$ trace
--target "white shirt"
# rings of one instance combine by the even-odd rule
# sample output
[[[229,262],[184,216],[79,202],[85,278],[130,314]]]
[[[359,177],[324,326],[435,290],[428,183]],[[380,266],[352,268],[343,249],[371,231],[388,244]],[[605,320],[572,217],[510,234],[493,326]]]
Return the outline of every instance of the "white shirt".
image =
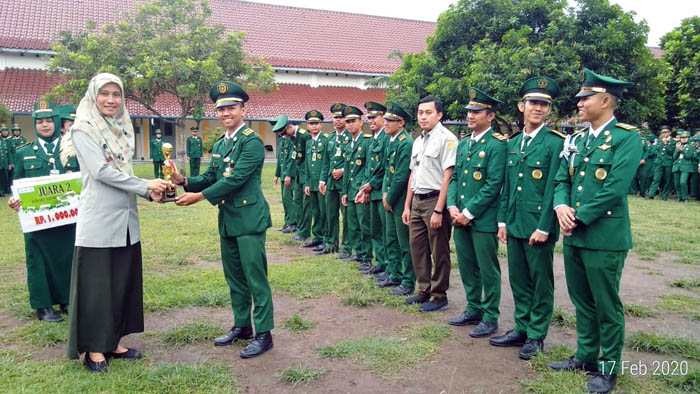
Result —
[[[235,137],[240,130],[245,126],[245,123],[243,123],[240,127],[231,133],[227,132],[224,137],[226,141],[227,140]]]
[[[424,194],[441,190],[444,171],[454,166],[456,161],[456,150],[458,142],[457,138],[439,122],[432,130],[427,133],[424,131],[415,141],[412,147],[411,160],[409,165],[412,172],[411,190],[417,194]]]
[[[530,137],[530,139],[527,143],[527,146],[529,146],[537,135],[544,125],[544,123],[543,123],[533,131],[529,133],[529,134],[524,131],[523,132],[521,144],[521,150],[522,152],[525,146],[525,137],[526,135]]]
[[[48,152],[46,146],[47,142],[44,140],[40,138],[37,138],[37,140],[44,151],[45,153],[50,154],[48,153],[53,154],[53,152]],[[55,138],[50,142],[53,144],[55,150],[59,140],[59,138]]]

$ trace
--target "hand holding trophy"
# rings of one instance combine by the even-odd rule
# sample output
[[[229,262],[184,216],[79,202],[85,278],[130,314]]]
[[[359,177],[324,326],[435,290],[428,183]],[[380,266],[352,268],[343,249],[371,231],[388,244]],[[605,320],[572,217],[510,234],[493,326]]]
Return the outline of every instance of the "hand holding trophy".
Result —
[[[177,194],[175,184],[172,183],[172,179],[173,175],[178,175],[176,167],[174,162],[170,159],[172,152],[173,148],[172,144],[168,143],[164,143],[162,146],[162,151],[165,158],[162,167],[162,172],[164,176],[164,180],[170,183],[170,185],[162,198],[162,202],[174,202]]]

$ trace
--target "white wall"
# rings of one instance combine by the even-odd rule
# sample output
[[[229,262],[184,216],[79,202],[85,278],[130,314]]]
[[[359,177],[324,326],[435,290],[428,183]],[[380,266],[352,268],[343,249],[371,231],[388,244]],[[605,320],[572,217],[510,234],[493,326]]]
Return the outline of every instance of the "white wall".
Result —
[[[7,68],[41,69],[46,69],[49,58],[45,56],[39,56],[27,53],[22,54],[14,52],[0,51],[0,70],[3,70]]]

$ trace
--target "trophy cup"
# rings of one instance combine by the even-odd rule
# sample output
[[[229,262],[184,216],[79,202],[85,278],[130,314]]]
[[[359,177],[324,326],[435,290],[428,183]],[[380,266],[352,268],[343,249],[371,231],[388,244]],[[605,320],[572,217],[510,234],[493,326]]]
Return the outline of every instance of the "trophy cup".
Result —
[[[170,158],[173,148],[172,144],[165,142],[162,146],[162,151],[165,158],[162,167],[162,172],[164,176],[164,180],[168,181],[171,185],[165,193],[163,197],[163,202],[174,202],[177,194],[175,185],[172,182],[172,175],[177,173],[176,167],[174,162]]]

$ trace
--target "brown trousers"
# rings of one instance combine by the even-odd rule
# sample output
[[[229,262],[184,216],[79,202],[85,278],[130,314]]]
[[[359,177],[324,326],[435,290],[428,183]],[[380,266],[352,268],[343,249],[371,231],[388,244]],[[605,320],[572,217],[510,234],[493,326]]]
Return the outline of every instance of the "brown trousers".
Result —
[[[449,217],[445,210],[442,225],[437,231],[430,228],[430,219],[439,197],[420,199],[414,196],[411,206],[410,229],[410,244],[414,270],[418,285],[417,294],[422,297],[429,297],[433,301],[440,301],[446,299],[446,292],[449,287],[450,265],[450,257],[449,242],[452,230]],[[436,267],[432,271],[431,255]]]

